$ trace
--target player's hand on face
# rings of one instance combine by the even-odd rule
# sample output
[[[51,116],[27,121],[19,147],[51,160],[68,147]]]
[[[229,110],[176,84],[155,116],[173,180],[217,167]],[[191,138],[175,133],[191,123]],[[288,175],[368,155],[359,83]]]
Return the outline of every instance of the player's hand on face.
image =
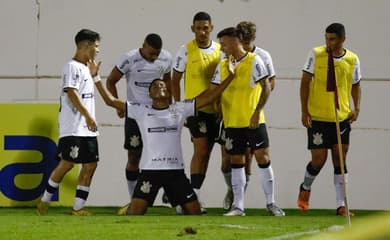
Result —
[[[257,112],[255,111],[252,115],[250,121],[250,123],[249,128],[251,129],[255,129],[259,127],[259,122],[260,116],[259,112]]]
[[[228,58],[228,70],[231,75],[234,75],[235,73],[236,61],[235,59],[231,54]]]
[[[86,120],[87,126],[90,131],[95,132],[97,131],[98,125],[96,121],[94,120],[96,119],[90,118],[86,118]]]
[[[302,125],[306,127],[307,128],[311,128],[311,118],[310,114],[306,113],[302,113],[301,122],[302,120]]]
[[[92,76],[92,77],[96,77],[94,76],[98,75],[100,66],[101,65],[101,61],[97,62],[94,60],[89,60],[87,63],[87,65],[89,69]]]
[[[122,110],[118,110],[117,108],[117,114],[119,118],[124,118],[125,116],[125,111]]]

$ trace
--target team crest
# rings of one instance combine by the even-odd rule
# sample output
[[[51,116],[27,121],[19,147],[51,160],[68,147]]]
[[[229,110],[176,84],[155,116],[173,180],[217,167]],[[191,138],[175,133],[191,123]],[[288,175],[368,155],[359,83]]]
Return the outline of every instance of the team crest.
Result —
[[[140,188],[141,191],[146,194],[150,193],[150,190],[152,186],[149,181],[143,181],[142,186]]]
[[[229,138],[225,138],[225,146],[226,150],[231,150],[233,147],[233,139]]]
[[[205,122],[203,121],[201,122],[199,122],[199,131],[202,133],[206,133],[207,131],[207,127]]]
[[[71,146],[71,150],[69,154],[71,158],[76,159],[78,157],[79,153],[79,148],[76,144],[76,146]]]
[[[133,147],[138,147],[140,144],[140,137],[136,135],[133,135],[130,139],[130,145]]]
[[[313,144],[318,145],[316,146],[323,144],[323,140],[322,135],[324,134],[316,133],[314,134],[313,135]]]

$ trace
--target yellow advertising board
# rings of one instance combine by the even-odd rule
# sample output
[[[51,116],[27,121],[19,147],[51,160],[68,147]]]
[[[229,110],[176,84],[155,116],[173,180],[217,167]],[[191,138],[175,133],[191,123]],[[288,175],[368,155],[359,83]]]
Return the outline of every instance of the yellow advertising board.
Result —
[[[58,130],[58,104],[45,104],[5,103],[0,105],[0,206],[34,206],[45,189],[49,176],[58,163],[57,156]],[[77,182],[78,168],[76,167],[66,175],[60,186],[59,191],[53,196],[53,205],[69,206],[73,205],[73,201],[75,194],[75,189]]]

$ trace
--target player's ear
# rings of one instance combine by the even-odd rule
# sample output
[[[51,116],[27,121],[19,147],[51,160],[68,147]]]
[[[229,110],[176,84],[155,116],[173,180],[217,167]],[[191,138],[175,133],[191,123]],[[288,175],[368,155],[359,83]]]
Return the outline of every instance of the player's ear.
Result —
[[[191,30],[194,34],[195,33],[194,29],[194,25],[191,25]]]
[[[212,32],[214,28],[213,24],[211,22],[210,24],[210,32]]]

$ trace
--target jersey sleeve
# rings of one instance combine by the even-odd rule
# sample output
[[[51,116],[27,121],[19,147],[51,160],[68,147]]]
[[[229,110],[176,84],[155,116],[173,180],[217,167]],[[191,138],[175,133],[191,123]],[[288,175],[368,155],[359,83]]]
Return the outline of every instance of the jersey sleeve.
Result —
[[[217,66],[214,73],[211,83],[214,84],[218,85],[221,84],[221,76],[220,71],[221,63],[220,65],[221,61]]]
[[[190,116],[194,116],[196,112],[195,105],[195,99],[190,99],[192,100],[187,100],[183,102],[180,102],[183,114],[185,118],[186,118]]]
[[[305,63],[302,70],[309,73],[314,74],[314,65],[315,63],[314,50],[311,50],[308,55]]]
[[[183,73],[184,72],[186,68],[187,58],[187,50],[185,45],[182,45],[179,49],[175,57],[173,64],[174,64],[173,68],[175,71]]]
[[[122,55],[119,60],[116,66],[121,73],[124,74],[129,71],[130,65],[130,58],[128,53],[126,53]]]
[[[265,56],[264,63],[269,76],[269,78],[274,77],[276,75],[271,55],[267,52],[265,52]]]
[[[252,70],[252,79],[255,83],[268,77],[269,76],[263,61],[260,57],[261,56],[256,55],[253,61]]]
[[[128,101],[127,102],[127,116],[128,118],[139,119],[141,114],[140,115],[141,109],[141,104],[136,102]]]
[[[81,71],[74,65],[70,63],[69,63],[64,66],[62,75],[63,83],[63,88],[72,88],[79,89],[81,81],[82,81]]]
[[[361,75],[360,65],[360,61],[358,57],[357,56],[356,60],[353,76],[353,84],[359,83],[362,76]]]

